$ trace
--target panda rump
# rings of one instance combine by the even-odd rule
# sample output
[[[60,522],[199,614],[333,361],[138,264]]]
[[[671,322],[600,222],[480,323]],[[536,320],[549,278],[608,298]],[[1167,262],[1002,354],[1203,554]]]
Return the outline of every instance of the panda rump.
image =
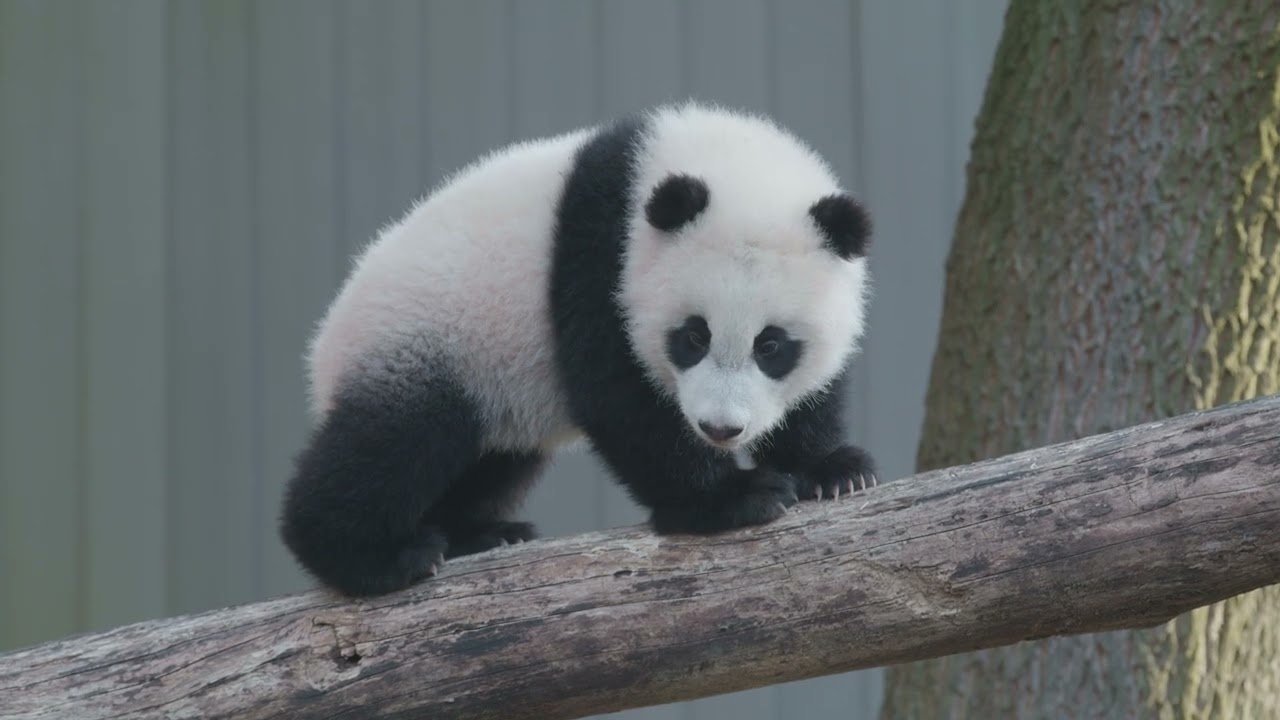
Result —
[[[438,572],[446,559],[532,539],[536,529],[513,515],[555,450],[582,437],[632,498],[647,509],[652,528],[659,533],[712,533],[771,522],[799,500],[833,498],[877,483],[869,453],[847,442],[843,414],[847,370],[863,334],[869,287],[866,258],[871,228],[869,216],[812,149],[768,118],[687,101],[629,115],[606,124],[509,146],[465,166],[378,235],[363,251],[319,324],[307,351],[313,426],[287,484],[280,517],[281,538],[302,567],[324,585],[349,596],[394,592]]]

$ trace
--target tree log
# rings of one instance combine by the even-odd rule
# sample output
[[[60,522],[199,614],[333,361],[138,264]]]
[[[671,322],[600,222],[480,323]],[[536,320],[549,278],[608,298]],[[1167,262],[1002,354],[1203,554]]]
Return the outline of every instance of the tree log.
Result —
[[[641,527],[538,541],[449,562],[440,576],[397,594],[362,602],[347,602],[318,591],[194,615],[143,622],[0,654],[0,716],[8,718],[488,718],[553,720],[656,704],[1058,635],[1155,625],[1193,608],[1280,581],[1280,396],[1271,396],[968,465],[924,473],[833,501],[805,502],[771,525],[705,538],[656,536]]]

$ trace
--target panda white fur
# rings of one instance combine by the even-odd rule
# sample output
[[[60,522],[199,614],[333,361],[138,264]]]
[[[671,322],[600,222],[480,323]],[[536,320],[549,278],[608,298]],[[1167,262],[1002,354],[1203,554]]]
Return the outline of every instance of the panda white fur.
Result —
[[[308,352],[315,428],[288,484],[281,517],[281,536],[305,570],[345,595],[373,595],[400,589],[436,572],[445,559],[535,537],[534,527],[510,517],[554,449],[582,435],[632,497],[647,508],[657,533],[706,533],[771,522],[799,499],[834,497],[877,482],[873,461],[863,449],[845,443],[841,413],[846,370],[864,330],[870,220],[817,154],[769,119],[691,102],[630,115],[605,125],[507,147],[463,169],[377,237],[362,255],[320,325]]]

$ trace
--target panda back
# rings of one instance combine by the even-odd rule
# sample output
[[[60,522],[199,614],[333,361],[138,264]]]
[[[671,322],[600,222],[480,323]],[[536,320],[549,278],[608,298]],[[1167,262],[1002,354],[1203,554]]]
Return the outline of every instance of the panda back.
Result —
[[[547,304],[555,210],[575,152],[593,131],[585,129],[545,139],[515,144],[482,158],[454,175],[396,222],[384,228],[357,259],[340,292],[329,307],[308,348],[312,412],[321,418],[331,405],[335,393],[349,383],[386,383],[391,376],[409,384],[422,377],[448,376],[463,387],[485,420],[485,447],[496,449],[542,447],[572,434],[558,387]]]

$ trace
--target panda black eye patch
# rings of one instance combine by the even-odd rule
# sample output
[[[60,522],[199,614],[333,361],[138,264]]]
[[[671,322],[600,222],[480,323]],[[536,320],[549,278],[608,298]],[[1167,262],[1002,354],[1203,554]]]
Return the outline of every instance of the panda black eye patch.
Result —
[[[785,329],[771,325],[764,328],[756,337],[754,341],[753,353],[756,364],[765,375],[775,380],[780,380],[792,371],[798,363],[803,349],[803,342],[789,336]]]
[[[667,353],[670,360],[678,369],[685,370],[697,365],[708,353],[711,337],[710,330],[705,319],[697,315],[690,315],[680,326],[672,328],[667,332]]]

